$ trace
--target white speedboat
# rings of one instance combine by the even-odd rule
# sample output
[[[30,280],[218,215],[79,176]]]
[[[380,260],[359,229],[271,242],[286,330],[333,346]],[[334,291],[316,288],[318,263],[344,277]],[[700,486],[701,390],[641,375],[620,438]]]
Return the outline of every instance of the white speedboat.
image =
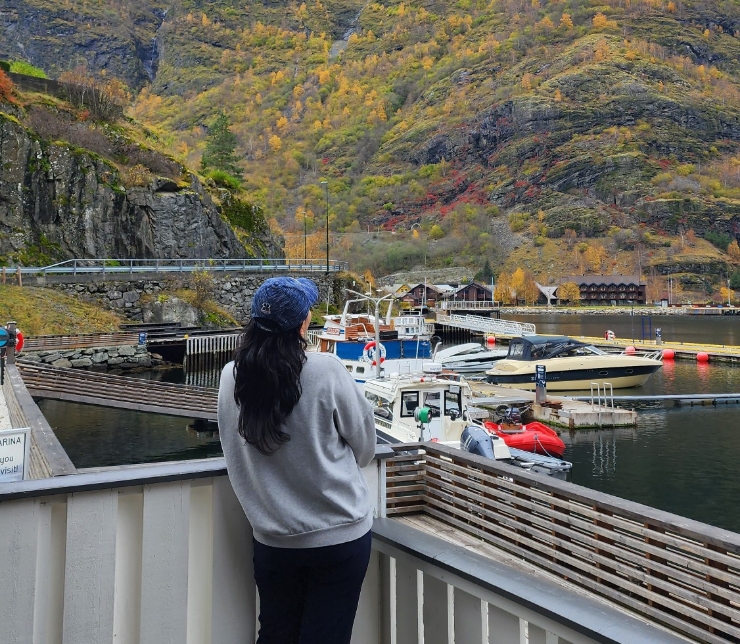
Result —
[[[507,355],[507,349],[488,349],[477,343],[467,343],[443,349],[436,348],[433,357],[433,361],[441,364],[443,368],[452,370],[459,373],[482,372],[493,367],[495,363]]]
[[[376,431],[379,443],[411,443],[433,441],[527,469],[565,479],[571,470],[572,464],[557,458],[539,455],[508,447],[500,437],[485,431],[479,419],[488,414],[484,410],[476,409],[469,404],[472,393],[469,384],[459,375],[442,373],[439,365],[435,363],[426,363],[427,372],[412,374],[396,374],[388,378],[366,380],[364,384],[365,396],[374,407]],[[480,449],[481,443],[488,443],[491,449],[486,452]],[[477,438],[475,442],[467,438],[472,434]]]
[[[498,361],[486,374],[487,382],[500,386],[535,391],[535,373],[538,365],[545,365],[547,389],[553,391],[589,390],[594,382],[603,387],[606,382],[616,389],[641,386],[662,366],[660,350],[642,354],[608,353],[596,347],[565,336],[551,336],[529,335],[511,340],[506,358]]]

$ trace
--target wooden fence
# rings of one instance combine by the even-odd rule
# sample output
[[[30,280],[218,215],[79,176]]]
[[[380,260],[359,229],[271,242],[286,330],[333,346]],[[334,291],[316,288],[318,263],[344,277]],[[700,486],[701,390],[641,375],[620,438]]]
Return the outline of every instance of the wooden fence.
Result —
[[[24,352],[83,348],[93,348],[111,346],[130,346],[137,345],[139,341],[139,333],[117,332],[115,333],[100,333],[65,335],[54,335],[27,337],[24,341]]]
[[[393,447],[399,454],[387,462],[387,516],[424,513],[583,588],[604,597],[675,630],[705,642],[740,642],[740,535],[571,484],[546,478],[442,446],[425,445]]]

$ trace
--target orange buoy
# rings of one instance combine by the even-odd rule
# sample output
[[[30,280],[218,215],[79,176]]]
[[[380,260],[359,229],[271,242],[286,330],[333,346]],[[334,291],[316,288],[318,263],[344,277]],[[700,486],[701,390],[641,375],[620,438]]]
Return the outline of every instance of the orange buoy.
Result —
[[[624,352],[627,355],[633,355],[636,353],[636,349],[634,346],[630,345],[631,346],[627,346]]]
[[[709,354],[706,352],[698,352],[696,356],[696,360],[701,363],[705,363],[709,362]]]
[[[494,335],[488,335],[486,339],[486,344],[489,346],[494,346],[496,342],[496,339]]]
[[[675,357],[675,351],[672,349],[667,349],[663,350],[662,356],[664,360],[673,360]]]

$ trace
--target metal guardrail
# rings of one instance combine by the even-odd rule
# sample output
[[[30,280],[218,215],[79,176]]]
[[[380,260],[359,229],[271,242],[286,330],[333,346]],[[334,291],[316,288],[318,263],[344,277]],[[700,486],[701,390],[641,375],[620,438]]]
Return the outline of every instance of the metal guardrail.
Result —
[[[386,462],[387,516],[396,516],[423,513],[597,595],[628,608],[647,619],[704,642],[721,643],[740,640],[740,535],[562,481],[553,480],[433,443],[392,446],[398,455]]]
[[[536,325],[529,323],[523,323],[511,321],[488,318],[472,315],[449,315],[437,314],[436,319],[436,323],[485,333],[489,333],[510,336],[519,336],[536,333]]]
[[[184,273],[204,270],[218,272],[263,272],[286,271],[314,273],[327,273],[327,262],[314,259],[296,259],[274,258],[246,259],[108,259],[73,259],[42,267],[15,267],[10,270],[26,275],[50,275],[105,274],[164,273]],[[348,263],[336,260],[329,260],[328,272],[339,272],[348,270]]]

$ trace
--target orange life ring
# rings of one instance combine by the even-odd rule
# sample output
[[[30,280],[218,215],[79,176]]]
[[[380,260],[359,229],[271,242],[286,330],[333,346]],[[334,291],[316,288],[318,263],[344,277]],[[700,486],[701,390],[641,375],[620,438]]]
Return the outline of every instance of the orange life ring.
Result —
[[[371,357],[370,351],[376,348],[376,341],[370,341],[364,346],[362,357],[364,361],[369,362],[372,366],[376,366],[375,351],[373,351],[373,355]],[[386,351],[385,347],[381,344],[379,344],[380,358],[380,364],[382,364],[385,360]]]

